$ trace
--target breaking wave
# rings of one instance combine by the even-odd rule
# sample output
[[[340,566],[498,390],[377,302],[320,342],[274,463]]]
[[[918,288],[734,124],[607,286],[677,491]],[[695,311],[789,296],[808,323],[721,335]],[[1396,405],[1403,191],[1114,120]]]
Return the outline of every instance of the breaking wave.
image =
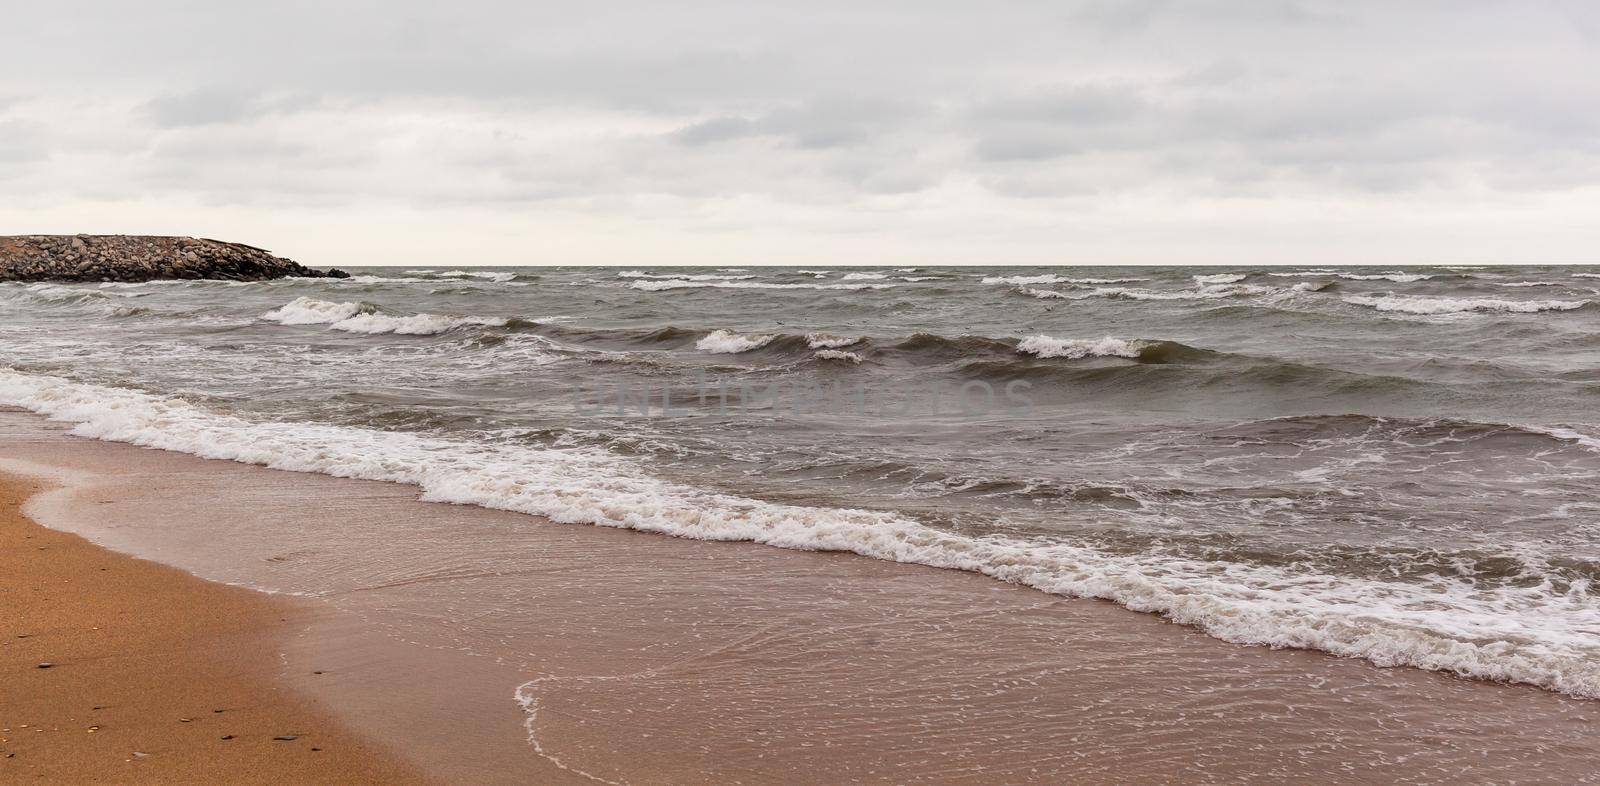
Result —
[[[1347,303],[1373,308],[1382,312],[1393,312],[1420,315],[1438,315],[1480,312],[1520,313],[1534,313],[1548,311],[1567,311],[1581,308],[1589,304],[1590,300],[1547,300],[1521,301],[1487,298],[1468,298],[1404,296],[1390,294],[1379,296],[1348,296],[1342,299]]]
[[[811,333],[804,336],[809,349],[839,349],[859,343],[864,339],[859,337],[851,338],[837,336],[825,333]]]
[[[859,364],[863,362],[864,358],[860,355],[853,352],[830,349],[823,349],[815,352],[812,356],[818,360],[847,362],[855,364]]]
[[[629,284],[632,288],[645,291],[659,291],[688,288],[757,289],[784,290],[846,290],[885,289],[896,285],[884,283],[826,284],[789,284],[747,281],[709,280],[691,280],[678,278],[667,280],[637,280]]]
[[[1064,277],[1054,274],[1044,274],[1031,276],[988,276],[981,279],[981,283],[986,285],[1005,284],[1019,286],[1034,284],[1057,284],[1064,283],[1082,285],[1098,285],[1145,282],[1151,280],[1147,278],[1074,278]]]
[[[696,344],[696,348],[704,352],[716,354],[735,354],[761,348],[773,341],[775,335],[744,335],[725,330],[719,329],[700,339]]]
[[[434,335],[465,326],[481,326],[504,327],[511,321],[503,318],[440,315],[423,313],[408,315],[395,315],[384,313],[374,304],[355,302],[330,302],[307,297],[300,297],[290,303],[261,315],[261,319],[285,325],[327,324],[331,329],[360,334]]]
[[[1087,357],[1106,357],[1139,358],[1146,342],[1129,341],[1110,337],[1094,340],[1053,338],[1045,335],[1035,335],[1022,339],[1017,346],[1017,351],[1043,358],[1062,358],[1075,359]]]
[[[1587,597],[1587,587],[1521,583],[1475,584],[1448,575],[1396,578],[1329,575],[1299,564],[1257,564],[1181,554],[1156,547],[1130,553],[1104,551],[1070,537],[1039,542],[999,532],[980,537],[936,529],[902,514],[872,510],[778,504],[654,478],[642,465],[601,449],[536,447],[303,422],[257,422],[156,395],[0,369],[0,400],[71,424],[74,435],[280,469],[414,485],[426,501],[473,505],[542,516],[559,523],[616,527],[710,541],[745,541],[798,550],[848,552],[884,560],[973,572],[1062,596],[1108,599],[1236,643],[1316,649],[1390,666],[1404,665],[1491,680],[1526,683],[1579,696],[1600,697],[1600,613]]]

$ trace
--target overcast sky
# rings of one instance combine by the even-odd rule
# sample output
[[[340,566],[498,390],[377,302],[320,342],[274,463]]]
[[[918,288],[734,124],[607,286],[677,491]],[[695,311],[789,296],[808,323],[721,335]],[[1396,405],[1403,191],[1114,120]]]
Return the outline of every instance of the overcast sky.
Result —
[[[0,232],[132,232],[212,236],[260,245],[310,264],[923,264],[1600,262],[1600,5],[1592,2],[1279,2],[1146,0],[1069,2],[527,2],[67,2],[9,3],[0,43]]]

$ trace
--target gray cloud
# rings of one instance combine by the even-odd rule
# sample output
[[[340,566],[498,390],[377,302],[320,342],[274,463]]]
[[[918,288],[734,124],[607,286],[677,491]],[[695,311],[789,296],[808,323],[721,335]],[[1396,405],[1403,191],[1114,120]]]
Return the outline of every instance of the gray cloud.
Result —
[[[1045,203],[1106,209],[1083,200],[1159,201],[1165,215],[1195,212],[1250,227],[1262,213],[1228,212],[1254,200],[1360,211],[1409,201],[1420,212],[1475,205],[1587,199],[1600,183],[1600,11],[1583,2],[1256,2],[1221,0],[1023,0],[998,6],[948,0],[864,4],[821,0],[807,6],[724,2],[572,4],[475,0],[445,7],[413,0],[370,6],[295,0],[274,7],[156,0],[136,6],[103,2],[27,5],[11,11],[13,28],[33,31],[0,49],[0,197],[131,200],[150,205],[317,205],[324,210],[475,208],[511,222],[524,210],[554,210],[587,222],[674,221],[685,231],[794,224],[861,237],[862,211],[910,226],[991,239],[998,234],[1046,247],[1064,238]],[[879,243],[890,246],[905,234],[887,226]]]
[[[19,164],[44,160],[48,154],[45,128],[39,123],[21,120],[8,120],[0,119],[0,163],[9,164]]]

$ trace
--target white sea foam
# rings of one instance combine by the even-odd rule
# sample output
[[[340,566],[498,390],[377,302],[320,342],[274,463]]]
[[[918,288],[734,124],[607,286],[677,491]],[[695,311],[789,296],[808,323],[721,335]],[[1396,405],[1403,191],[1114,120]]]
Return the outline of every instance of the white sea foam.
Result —
[[[1059,339],[1044,335],[1032,335],[1021,340],[1016,349],[1020,353],[1029,354],[1042,358],[1056,358],[1079,359],[1087,357],[1109,357],[1138,358],[1145,342],[1124,340],[1108,336],[1101,339],[1090,340],[1080,339]]]
[[[1078,285],[1098,285],[1145,282],[1149,278],[1078,278],[1064,277],[1054,274],[1042,274],[1033,276],[990,276],[982,278],[980,283],[988,285],[1002,284],[1020,286],[1032,284],[1049,284],[1068,283]]]
[[[333,284],[347,283],[360,284],[413,283],[438,283],[437,279],[401,276],[393,277],[362,274],[364,275],[354,275],[344,279],[322,278],[299,278],[294,280],[309,282]]]
[[[1079,289],[1065,292],[1028,287],[1020,287],[1015,291],[1040,299],[1082,300],[1093,297],[1146,301],[1168,301],[1207,300],[1246,296],[1283,296],[1319,290],[1320,285],[1308,282],[1288,288],[1283,288],[1260,285],[1232,284],[1214,284],[1179,290],[1154,290],[1142,288],[1116,287],[1100,287]]]
[[[1582,278],[1600,278],[1600,273],[1573,273],[1572,276]]]
[[[332,329],[352,333],[369,334],[434,335],[465,326],[505,326],[509,320],[498,318],[468,316],[460,317],[422,313],[406,316],[400,316],[377,313],[362,313],[331,324]]]
[[[784,290],[846,290],[883,289],[895,286],[894,284],[857,283],[849,284],[788,284],[745,281],[706,280],[696,281],[680,279],[670,280],[638,280],[631,283],[632,288],[647,291],[659,291],[684,288],[761,289]]]
[[[887,278],[885,274],[873,272],[852,272],[844,275],[841,280],[851,281],[856,280],[881,280]]]
[[[771,342],[776,337],[772,335],[744,335],[723,329],[719,329],[700,339],[695,346],[700,351],[716,354],[735,354],[759,348]]]
[[[823,349],[812,353],[816,359],[823,360],[847,362],[855,364],[859,364],[864,361],[863,357],[853,352],[831,349]]]
[[[500,283],[510,282],[516,278],[516,274],[509,272],[495,272],[451,270],[434,274],[441,277],[460,278],[475,278]]]
[[[1061,299],[1080,300],[1092,296],[1093,292],[1068,293],[1052,290],[1048,290],[1029,287],[1019,287],[1016,291],[1041,299]]]
[[[1093,290],[1092,294],[1099,297],[1154,301],[1197,300],[1229,298],[1230,297],[1264,295],[1280,293],[1285,290],[1268,286],[1257,285],[1211,284],[1188,290],[1162,291],[1133,288],[1100,288]]]
[[[285,305],[261,315],[261,319],[287,325],[327,324],[333,329],[351,333],[368,334],[433,335],[466,325],[503,326],[509,321],[502,318],[468,316],[460,317],[434,314],[392,315],[379,312],[376,307],[370,304],[352,302],[330,302],[307,297],[300,297]]]
[[[816,332],[805,335],[808,347],[812,349],[839,349],[853,345],[861,341],[860,337],[851,338],[838,336],[825,333]]]
[[[332,302],[301,296],[285,305],[261,315],[261,319],[287,325],[330,324],[342,321],[363,313],[375,310],[371,305],[354,302]]]
[[[1390,294],[1381,296],[1350,296],[1343,299],[1346,303],[1374,308],[1382,312],[1394,312],[1421,315],[1438,315],[1480,312],[1524,313],[1574,310],[1587,305],[1590,300],[1548,300],[1520,301],[1486,298],[1464,298],[1403,296]]]
[[[1412,283],[1431,279],[1434,276],[1427,274],[1421,274],[1397,272],[1388,272],[1390,273],[1370,274],[1338,273],[1337,276],[1344,279],[1362,281],[1372,281],[1383,280],[1398,283]]]
[[[636,270],[618,271],[617,276],[621,278],[673,281],[710,281],[733,280],[745,280],[757,278],[753,275],[733,275],[724,273],[708,274],[654,274]]]
[[[1206,286],[1215,285],[1232,284],[1240,282],[1248,278],[1247,274],[1210,274],[1208,275],[1197,275],[1193,276],[1193,280],[1199,285]]]
[[[1374,274],[1361,274],[1345,272],[1329,269],[1312,269],[1294,272],[1271,272],[1269,276],[1284,277],[1330,276],[1348,280],[1367,281],[1385,280],[1396,283],[1412,283],[1433,278],[1431,274],[1406,273],[1397,271]]]
[[[597,449],[554,449],[306,423],[248,421],[168,398],[0,369],[0,401],[71,423],[76,435],[276,468],[418,486],[423,500],[473,505],[539,515],[561,523],[602,525],[705,540],[754,542],[790,549],[851,552],[879,559],[975,572],[1060,595],[1110,599],[1137,611],[1155,612],[1229,642],[1319,649],[1388,666],[1408,665],[1480,678],[1528,683],[1581,696],[1600,698],[1600,609],[1579,586],[1566,591],[1535,582],[1485,586],[1457,577],[1378,579],[1326,575],[1292,567],[1208,560],[1160,552],[1108,553],[1068,540],[1029,540],[1002,534],[978,537],[942,531],[890,512],[774,504],[656,479],[635,462]]]
[[[1022,286],[1032,284],[1050,284],[1063,282],[1065,279],[1054,274],[1043,274],[1032,276],[987,276],[981,279],[980,283],[987,285],[1001,284]]]

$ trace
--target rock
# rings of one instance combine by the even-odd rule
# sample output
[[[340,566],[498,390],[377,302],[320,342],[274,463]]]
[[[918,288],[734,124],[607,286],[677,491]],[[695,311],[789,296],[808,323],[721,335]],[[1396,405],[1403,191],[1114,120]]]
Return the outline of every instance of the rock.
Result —
[[[41,669],[47,669],[52,668],[54,664],[49,662],[44,662],[37,664],[36,668]]]
[[[162,279],[211,279],[255,281],[287,277],[348,278],[349,274],[339,270],[323,271],[312,269],[252,246],[209,239],[184,237],[109,235],[30,235],[22,236],[0,236],[0,281],[55,281],[72,282],[95,281],[139,282]]]
[[[276,741],[293,741],[298,739],[298,735],[281,735],[273,738]]]

